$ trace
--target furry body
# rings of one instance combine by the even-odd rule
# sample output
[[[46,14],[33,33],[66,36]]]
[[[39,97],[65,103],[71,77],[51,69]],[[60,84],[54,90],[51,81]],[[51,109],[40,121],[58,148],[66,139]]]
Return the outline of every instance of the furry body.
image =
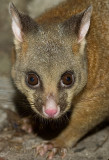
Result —
[[[68,0],[68,1],[49,11],[48,11],[38,18],[36,19],[36,23],[26,17],[21,19],[21,24],[23,24],[22,34],[20,35],[21,41],[15,39],[16,51],[16,59],[13,66],[12,72],[12,76],[16,85],[21,92],[26,95],[28,100],[30,103],[33,110],[41,116],[45,118],[41,107],[45,104],[46,100],[46,96],[49,94],[56,98],[49,98],[55,101],[60,107],[60,113],[57,118],[61,117],[64,114],[72,108],[72,113],[69,122],[68,126],[51,142],[54,148],[57,147],[61,148],[66,147],[70,147],[73,145],[90,130],[104,120],[109,116],[109,37],[108,33],[109,23],[107,19],[109,15],[108,8],[108,1],[86,0],[87,1],[81,0]],[[91,3],[93,6],[93,13],[91,19],[91,23],[89,32],[85,41],[85,37],[79,43],[78,36],[81,31],[81,23],[78,19],[82,18],[80,15],[71,19],[70,18],[74,15],[79,13],[89,6]],[[62,89],[58,83],[61,76],[65,71],[71,71],[74,70],[76,79],[72,88]],[[32,71],[37,72],[40,77],[40,88],[37,88],[37,90],[33,90],[28,87],[25,82],[25,73],[29,72]],[[84,13],[87,14],[88,10]],[[26,27],[26,23],[28,24]],[[69,21],[66,20],[70,19]],[[84,20],[83,23],[84,26]]]

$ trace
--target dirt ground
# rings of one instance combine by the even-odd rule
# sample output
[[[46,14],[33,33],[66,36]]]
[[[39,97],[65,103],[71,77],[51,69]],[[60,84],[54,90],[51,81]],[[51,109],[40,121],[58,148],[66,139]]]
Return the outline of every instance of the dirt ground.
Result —
[[[15,106],[15,102],[13,101],[13,97],[14,97],[16,93],[14,88],[10,77],[11,63],[11,49],[13,44],[12,40],[11,21],[8,12],[8,4],[10,0],[5,1],[1,0],[0,11],[0,66],[0,160],[44,160],[47,158],[37,156],[35,146],[43,140],[40,136],[35,133],[36,134],[28,134],[25,132],[21,130],[21,123],[19,123],[21,120],[16,111]],[[68,151],[67,158],[66,156],[65,160],[109,160],[109,126],[108,122],[104,122],[104,123],[97,127],[89,134],[82,139],[75,147]],[[56,5],[59,0],[54,1],[46,0],[46,4],[44,0],[31,0],[33,1],[25,0],[13,0],[13,1],[20,10],[30,14],[33,18],[36,13],[38,15],[46,9],[44,8],[51,7],[52,5]],[[59,160],[60,159],[58,155],[55,158],[55,160]],[[31,9],[36,7],[36,9]]]

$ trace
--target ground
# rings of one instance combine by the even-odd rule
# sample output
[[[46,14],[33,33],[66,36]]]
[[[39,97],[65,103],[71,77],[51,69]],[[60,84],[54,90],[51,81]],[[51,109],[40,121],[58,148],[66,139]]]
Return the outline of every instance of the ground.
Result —
[[[35,146],[42,141],[42,138],[41,138],[35,134],[27,134],[26,132],[22,131],[19,123],[20,119],[15,109],[15,105],[13,99],[13,95],[14,97],[16,93],[14,88],[10,77],[11,61],[10,55],[11,51],[12,44],[12,37],[10,20],[8,12],[8,4],[9,0],[5,1],[1,0],[0,11],[0,25],[1,23],[0,32],[0,160],[45,160],[45,157],[42,157],[36,156],[36,150]],[[103,124],[99,126],[81,140],[75,147],[68,151],[68,153],[65,159],[66,160],[109,160],[109,126],[107,122],[104,122]],[[43,11],[45,7],[40,7],[40,6],[44,6],[44,4],[46,9],[47,5],[43,0],[32,1],[24,0],[23,1],[13,0],[13,1],[22,11],[29,12],[34,18],[34,14],[40,14],[40,11],[39,6]],[[35,7],[35,3],[38,9],[36,13],[34,10],[33,12],[31,7]],[[59,156],[55,156],[55,160],[60,160]],[[51,5],[50,0],[46,0],[50,7]],[[57,2],[57,0],[56,0],[54,4],[54,6]]]

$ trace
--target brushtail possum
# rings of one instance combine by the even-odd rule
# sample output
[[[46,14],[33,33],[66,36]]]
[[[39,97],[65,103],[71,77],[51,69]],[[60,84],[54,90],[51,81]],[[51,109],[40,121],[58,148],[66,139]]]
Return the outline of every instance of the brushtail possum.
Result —
[[[48,159],[52,159],[59,149],[63,158],[66,154],[66,149],[74,145],[89,131],[109,116],[109,33],[109,24],[108,19],[109,15],[108,6],[108,0],[103,1],[101,0],[68,0],[52,9],[46,12],[35,20],[24,14],[18,11],[14,5],[10,2],[9,10],[12,20],[12,28],[14,35],[15,53],[14,51],[15,57],[12,69],[12,77],[17,87],[27,98],[33,111],[45,119],[54,121],[64,116],[67,112],[71,112],[68,124],[62,132],[55,138],[49,142],[38,146],[37,151],[41,156],[50,150],[51,150],[48,155]],[[93,13],[92,10],[92,5],[93,7]]]

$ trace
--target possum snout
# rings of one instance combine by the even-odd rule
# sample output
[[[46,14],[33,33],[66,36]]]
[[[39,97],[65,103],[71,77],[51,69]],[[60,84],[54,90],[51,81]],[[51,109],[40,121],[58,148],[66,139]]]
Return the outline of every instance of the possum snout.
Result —
[[[50,96],[47,96],[45,105],[43,107],[43,112],[44,116],[48,117],[49,118],[54,118],[58,116],[60,112],[60,108],[58,104],[57,106],[57,104],[54,97],[52,95],[48,95]]]

